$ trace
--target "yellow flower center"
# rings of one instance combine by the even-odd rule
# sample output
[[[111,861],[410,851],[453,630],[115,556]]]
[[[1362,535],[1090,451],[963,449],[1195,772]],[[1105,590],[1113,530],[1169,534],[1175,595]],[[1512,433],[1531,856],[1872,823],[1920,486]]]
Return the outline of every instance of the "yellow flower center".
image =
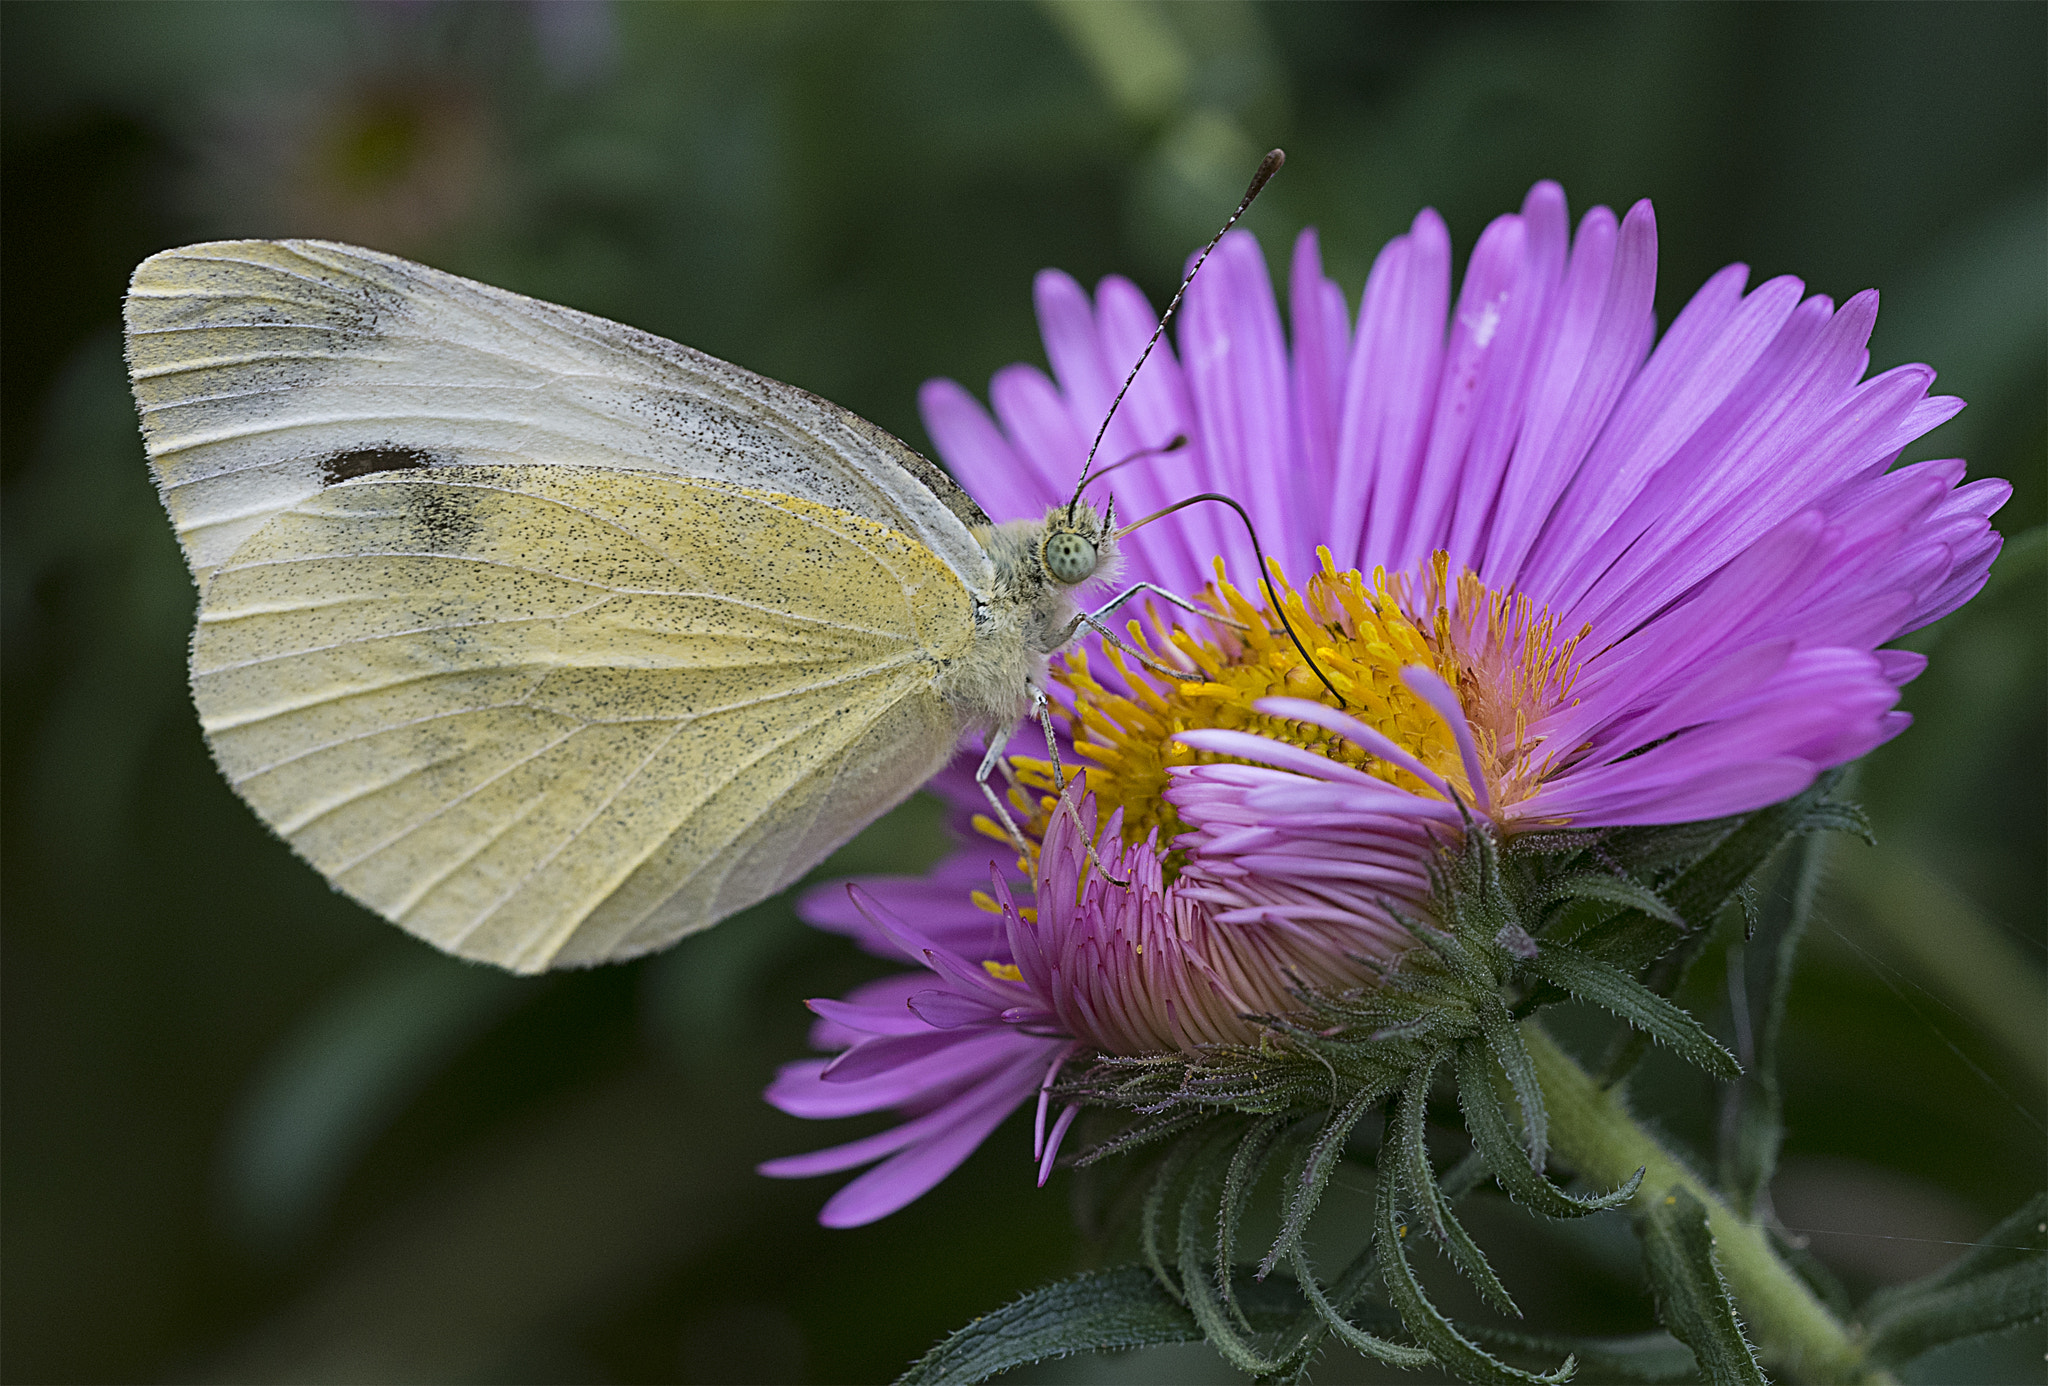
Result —
[[[1232,760],[1179,744],[1176,735],[1199,727],[1243,730],[1306,749],[1418,793],[1434,793],[1417,775],[1317,726],[1262,714],[1253,704],[1274,695],[1308,699],[1342,710],[1386,735],[1472,803],[1475,797],[1451,727],[1400,676],[1410,665],[1431,668],[1455,691],[1470,726],[1496,812],[1533,792],[1552,761],[1528,733],[1532,721],[1569,700],[1580,634],[1559,641],[1554,619],[1523,596],[1493,592],[1468,572],[1452,583],[1445,554],[1438,553],[1419,579],[1336,570],[1326,549],[1319,569],[1300,592],[1274,566],[1271,587],[1315,669],[1267,605],[1253,603],[1228,581],[1218,560],[1216,581],[1201,598],[1235,625],[1212,624],[1207,639],[1155,615],[1152,633],[1130,622],[1130,638],[1145,660],[1199,677],[1175,680],[1112,648],[1106,652],[1126,692],[1096,678],[1085,651],[1071,654],[1053,676],[1074,693],[1076,751],[1090,762],[1085,773],[1104,814],[1123,809],[1123,837],[1134,844],[1155,830],[1169,848],[1183,826],[1165,795],[1172,767]],[[1023,766],[1036,798],[1034,819],[1049,807],[1050,766]]]

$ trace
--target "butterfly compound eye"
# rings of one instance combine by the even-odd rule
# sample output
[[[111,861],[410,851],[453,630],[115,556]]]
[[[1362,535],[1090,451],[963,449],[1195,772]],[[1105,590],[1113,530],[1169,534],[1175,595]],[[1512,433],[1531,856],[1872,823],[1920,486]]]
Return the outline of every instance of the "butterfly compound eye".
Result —
[[[1052,577],[1063,584],[1071,586],[1083,582],[1093,575],[1098,562],[1097,546],[1082,535],[1070,532],[1052,534],[1046,541],[1043,552],[1044,565]]]

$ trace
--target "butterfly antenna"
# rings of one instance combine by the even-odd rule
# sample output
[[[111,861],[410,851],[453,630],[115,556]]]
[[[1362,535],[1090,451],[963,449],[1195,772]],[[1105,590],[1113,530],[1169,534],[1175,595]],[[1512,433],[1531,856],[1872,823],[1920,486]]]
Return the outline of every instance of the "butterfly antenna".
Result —
[[[1305,662],[1336,700],[1339,708],[1348,710],[1348,703],[1328,676],[1317,663],[1292,625],[1271,579],[1270,569],[1254,525],[1246,509],[1234,498],[1218,493],[1201,493],[1179,501],[1115,531],[1115,537],[1120,538],[1145,525],[1199,502],[1214,502],[1223,504],[1234,510],[1246,527],[1254,549],[1261,581],[1273,611]]]
[[[1126,456],[1096,472],[1090,480],[1098,482],[1123,467],[1152,458],[1168,456],[1181,451],[1190,444],[1186,434],[1178,434],[1166,444],[1156,447],[1143,448]]]
[[[1189,287],[1215,247],[1246,211],[1270,179],[1285,163],[1284,151],[1276,148],[1268,152],[1262,160],[1240,204],[1205,246],[1182,280],[1149,340],[1113,400],[1091,445],[1079,480],[1067,508],[1067,517],[1071,521],[1083,489],[1088,483],[1093,462],[1109,426],[1129,389],[1169,324]]]

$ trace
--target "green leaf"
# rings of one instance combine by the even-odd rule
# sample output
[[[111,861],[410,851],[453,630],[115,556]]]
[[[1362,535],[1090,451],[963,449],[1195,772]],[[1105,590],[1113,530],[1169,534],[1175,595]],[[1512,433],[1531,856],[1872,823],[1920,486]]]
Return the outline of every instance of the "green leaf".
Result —
[[[1467,1043],[1457,1053],[1458,1096],[1474,1146],[1512,1200],[1541,1215],[1561,1219],[1578,1217],[1622,1205],[1634,1196],[1644,1173],[1640,1170],[1620,1188],[1608,1194],[1579,1199],[1556,1186],[1537,1170],[1515,1139],[1506,1110],[1494,1086],[1492,1057],[1483,1045]]]
[[[1409,1333],[1434,1357],[1461,1380],[1489,1386],[1519,1386],[1520,1382],[1551,1386],[1570,1379],[1576,1369],[1576,1360],[1568,1358],[1555,1372],[1539,1375],[1516,1368],[1485,1351],[1461,1333],[1430,1301],[1408,1261],[1403,1244],[1405,1230],[1397,1212],[1392,1188],[1380,1189],[1374,1239],[1383,1280],[1392,1301]]]
[[[1204,1337],[1192,1314],[1168,1295],[1145,1266],[1129,1266],[1087,1273],[1034,1290],[948,1336],[900,1377],[896,1386],[969,1386],[1015,1366],[1071,1354],[1199,1341]],[[1291,1286],[1250,1281],[1239,1286],[1238,1297],[1250,1322],[1261,1332],[1285,1331],[1302,1307]]]
[[[1875,1295],[1865,1313],[1875,1353],[1887,1362],[1902,1363],[1943,1344],[2015,1327],[2048,1316],[2048,1193],[2036,1195],[1948,1267],[1922,1280]]]
[[[1934,1348],[1963,1339],[2007,1330],[2048,1317],[2048,1256],[2039,1255],[1903,1303],[1882,1321],[1872,1324],[1872,1353],[1883,1361],[1905,1363]]]
[[[1742,1066],[1690,1014],[1613,966],[1564,945],[1547,944],[1532,965],[1536,973],[1585,1001],[1605,1008],[1691,1063],[1722,1079],[1739,1078]]]
[[[1766,1381],[1737,1319],[1727,1287],[1713,1256],[1713,1240],[1705,1208],[1685,1189],[1675,1186],[1636,1220],[1658,1315],[1666,1328],[1691,1349],[1704,1377],[1713,1386],[1763,1386]]]
[[[1932,1285],[1952,1284],[2032,1258],[2048,1250],[2048,1191],[2035,1195],[1992,1229],[1953,1263],[1917,1284]],[[1905,1286],[1887,1293],[1895,1295],[1910,1293],[1914,1286]]]

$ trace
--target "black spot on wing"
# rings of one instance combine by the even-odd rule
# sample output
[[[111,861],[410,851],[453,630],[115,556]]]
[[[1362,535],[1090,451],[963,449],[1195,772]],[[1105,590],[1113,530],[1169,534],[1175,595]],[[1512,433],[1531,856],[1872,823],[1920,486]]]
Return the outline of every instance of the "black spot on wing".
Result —
[[[478,548],[486,533],[486,526],[478,512],[487,502],[487,493],[467,486],[421,485],[405,483],[411,493],[409,508],[413,544],[420,552],[456,555],[467,554]]]
[[[324,484],[331,485],[359,477],[382,472],[430,467],[437,462],[433,455],[418,449],[387,446],[355,449],[335,454],[321,460],[319,467]]]

